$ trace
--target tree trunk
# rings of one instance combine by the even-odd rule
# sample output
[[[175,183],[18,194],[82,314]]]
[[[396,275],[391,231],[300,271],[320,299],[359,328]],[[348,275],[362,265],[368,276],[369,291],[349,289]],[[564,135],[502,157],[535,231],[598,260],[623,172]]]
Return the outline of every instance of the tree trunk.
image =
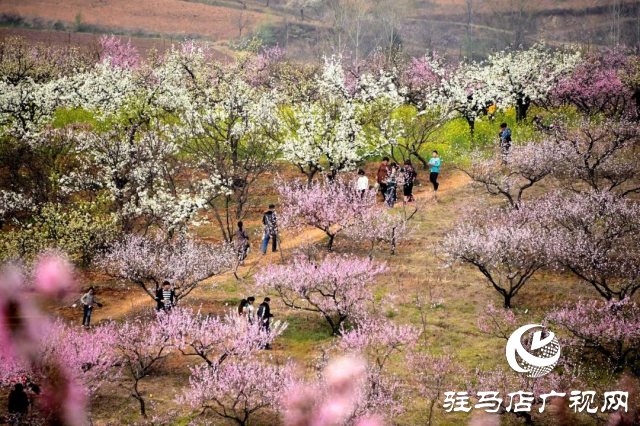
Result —
[[[335,236],[335,234],[327,233],[329,239],[327,247],[329,252],[333,251],[332,250],[333,245]]]
[[[510,309],[511,307],[511,301],[512,295],[510,294],[504,294],[504,308],[506,309]]]

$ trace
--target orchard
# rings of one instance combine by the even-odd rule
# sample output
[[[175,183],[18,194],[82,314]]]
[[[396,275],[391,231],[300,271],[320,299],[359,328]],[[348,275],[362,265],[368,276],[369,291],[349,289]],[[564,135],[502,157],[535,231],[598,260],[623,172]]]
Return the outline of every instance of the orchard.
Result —
[[[139,54],[135,47],[113,36],[104,36],[92,47],[51,47],[9,37],[0,42],[0,262],[0,417],[11,424],[74,426],[94,424],[187,425],[381,426],[386,425],[632,425],[640,422],[640,60],[636,53],[622,49],[601,51],[537,44],[527,49],[495,52],[480,61],[455,61],[435,53],[413,58],[377,52],[362,62],[335,53],[312,63],[295,62],[279,46],[240,51],[234,59],[219,60],[206,44],[186,39],[161,53]],[[560,362],[544,377],[529,377],[511,370],[505,359],[505,345],[516,328],[539,323],[555,333],[562,349]],[[463,393],[470,408],[482,400],[484,391],[494,391],[513,401],[518,392],[531,392],[533,409],[525,413],[500,404],[495,411],[446,409],[449,393]],[[588,404],[603,410],[576,410],[571,391],[596,391]],[[609,391],[627,391],[626,407],[612,406],[605,396]]]

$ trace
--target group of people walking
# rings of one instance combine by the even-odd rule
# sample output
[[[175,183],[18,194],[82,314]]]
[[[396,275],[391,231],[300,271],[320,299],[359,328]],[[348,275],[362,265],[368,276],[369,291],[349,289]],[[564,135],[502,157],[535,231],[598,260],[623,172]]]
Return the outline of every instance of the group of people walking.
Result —
[[[251,296],[246,299],[242,299],[238,307],[238,315],[243,318],[246,318],[247,322],[252,325],[257,322],[262,330],[269,332],[270,330],[270,319],[275,316],[271,313],[270,304],[271,299],[269,297],[265,297],[263,301],[256,310],[254,306],[255,302],[255,296]],[[270,350],[271,346],[267,344],[264,349]]]
[[[390,163],[388,157],[384,157],[376,173],[376,185],[380,188],[384,201],[389,207],[393,207],[397,200],[397,188],[402,185],[403,195],[403,204],[414,202],[413,191],[414,184],[417,177],[417,173],[410,160],[405,160],[402,168],[396,163]],[[428,163],[430,167],[430,181],[435,192],[439,187],[438,178],[441,162],[437,151],[433,150],[431,158]],[[362,191],[368,189],[368,181],[363,170],[358,171],[359,176],[357,184],[357,190]]]

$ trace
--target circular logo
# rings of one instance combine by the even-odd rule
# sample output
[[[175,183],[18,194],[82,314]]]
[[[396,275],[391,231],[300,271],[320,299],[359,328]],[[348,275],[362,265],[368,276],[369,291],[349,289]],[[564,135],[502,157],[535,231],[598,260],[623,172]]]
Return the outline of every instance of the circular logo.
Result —
[[[528,373],[527,376],[533,378],[541,377],[551,372],[558,362],[560,355],[560,345],[555,334],[539,324],[529,324],[519,328],[509,337],[506,348],[506,357],[509,364],[516,372],[524,373]],[[542,339],[542,331],[537,331],[533,333],[530,348],[524,348],[522,341],[523,335],[533,328],[541,328],[547,331],[547,336]],[[516,354],[517,354],[521,360],[517,361]]]

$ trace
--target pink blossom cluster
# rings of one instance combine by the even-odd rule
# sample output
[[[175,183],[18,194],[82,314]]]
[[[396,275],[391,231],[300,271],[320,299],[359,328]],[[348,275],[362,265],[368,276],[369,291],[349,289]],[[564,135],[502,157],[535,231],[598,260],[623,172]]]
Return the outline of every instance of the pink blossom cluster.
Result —
[[[621,51],[608,50],[603,52],[588,54],[581,63],[577,65],[570,76],[562,79],[558,83],[553,92],[553,96],[558,102],[573,105],[580,111],[590,115],[601,113],[619,115],[633,111],[633,92],[620,80],[620,71],[626,67],[628,57]]]
[[[100,58],[100,63],[104,63],[108,61],[111,67],[115,67],[127,69],[134,69],[139,65],[140,59],[137,49],[131,43],[130,38],[125,44],[120,38],[113,35],[103,35],[100,39],[100,45],[101,49]]]
[[[121,280],[133,282],[146,292],[151,298],[155,299],[155,293],[161,286],[164,280],[168,280],[176,292],[176,297],[180,300],[187,296],[201,281],[231,269],[236,258],[233,249],[226,245],[218,246],[198,241],[192,238],[180,236],[168,241],[159,235],[153,236],[145,236],[130,234],[113,244],[106,253],[96,260],[96,265],[110,275]]]
[[[619,301],[615,300],[606,301],[598,300],[580,300],[574,304],[568,304],[547,314],[546,320],[560,326],[568,332],[570,336],[568,343],[582,350],[589,350],[604,356],[616,369],[622,369],[632,354],[636,352],[640,342],[640,307],[631,299],[627,298]]]
[[[318,313],[327,320],[334,334],[340,334],[342,323],[349,319],[355,319],[363,314],[368,302],[372,301],[372,283],[375,277],[387,270],[386,264],[364,259],[351,254],[329,255],[319,261],[315,261],[304,255],[295,256],[290,263],[282,265],[269,265],[257,273],[254,278],[257,287],[266,290],[274,290],[278,292],[286,306],[296,309]]]
[[[301,383],[297,386],[288,390],[283,401],[283,419],[285,426],[336,426],[343,425],[366,426],[379,426],[383,423],[377,418],[369,413],[358,414],[357,410],[360,400],[366,395],[367,369],[365,362],[361,359],[350,357],[344,357],[335,360],[328,364],[324,371],[323,379],[316,383]]]
[[[158,324],[169,337],[172,346],[178,350],[184,355],[201,357],[209,366],[220,365],[229,357],[240,359],[250,358],[275,340],[286,329],[287,324],[278,321],[270,325],[270,330],[266,330],[258,321],[248,323],[246,317],[239,316],[233,311],[223,317],[207,316],[200,311],[195,312],[187,308],[177,308],[167,313],[159,312]]]
[[[278,217],[285,228],[301,230],[307,226],[315,227],[325,232],[329,238],[328,247],[331,251],[335,236],[348,226],[359,216],[365,213],[376,204],[375,191],[365,191],[363,196],[356,190],[355,185],[339,177],[333,180],[312,181],[307,185],[301,181],[283,182],[278,183],[277,187],[282,207]]]
[[[86,407],[88,394],[97,388],[106,379],[112,377],[111,370],[118,359],[112,350],[114,339],[114,328],[112,324],[101,326],[90,332],[67,326],[60,322],[53,323],[38,310],[34,303],[34,295],[54,303],[76,289],[73,272],[67,260],[52,253],[43,255],[31,276],[16,267],[6,266],[0,272],[0,366],[2,382],[17,376],[25,377],[31,387],[37,386],[39,393],[36,399],[41,413],[51,424],[68,425],[85,425],[87,414]]]

